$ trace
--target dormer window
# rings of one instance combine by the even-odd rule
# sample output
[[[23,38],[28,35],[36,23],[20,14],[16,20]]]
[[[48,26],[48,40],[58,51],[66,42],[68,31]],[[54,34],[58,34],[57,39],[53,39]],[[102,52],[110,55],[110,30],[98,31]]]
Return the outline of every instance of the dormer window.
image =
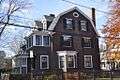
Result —
[[[87,22],[85,20],[81,20],[80,22],[81,30],[83,31],[87,31]]]
[[[74,27],[73,20],[69,18],[65,18],[64,21],[64,25],[65,29],[73,29]]]

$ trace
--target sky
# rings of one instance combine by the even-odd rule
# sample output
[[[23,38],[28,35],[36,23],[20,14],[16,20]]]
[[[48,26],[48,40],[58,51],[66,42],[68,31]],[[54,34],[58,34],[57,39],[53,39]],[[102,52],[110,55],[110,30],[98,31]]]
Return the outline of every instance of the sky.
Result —
[[[76,5],[71,4],[61,0],[30,0],[32,4],[31,7],[29,7],[25,12],[24,10],[22,14],[17,13],[19,14],[16,14],[17,16],[24,17],[24,19],[22,21],[27,23],[23,23],[26,25],[31,25],[32,22],[33,24],[34,20],[40,20],[42,20],[40,19],[44,16],[43,15],[55,14],[56,16],[62,12],[63,12],[71,8],[76,7],[77,7],[90,17],[91,17],[91,9],[87,9]],[[86,6],[91,8],[93,7],[98,10],[106,11],[107,12],[109,11],[109,7],[108,7],[109,5],[108,0],[67,0],[75,3],[76,3],[80,5]],[[98,31],[104,27],[101,26],[105,24],[107,20],[108,14],[103,13],[96,11],[96,27]],[[23,30],[24,29],[13,27],[14,26],[10,27],[9,26],[8,31],[10,31],[10,36],[12,36],[8,38],[11,40],[13,39],[13,35],[14,37],[16,33],[17,34]],[[4,48],[1,49],[7,51],[7,55],[10,56],[12,55],[12,52],[10,51],[8,50],[10,49]],[[5,42],[5,39],[2,40]]]

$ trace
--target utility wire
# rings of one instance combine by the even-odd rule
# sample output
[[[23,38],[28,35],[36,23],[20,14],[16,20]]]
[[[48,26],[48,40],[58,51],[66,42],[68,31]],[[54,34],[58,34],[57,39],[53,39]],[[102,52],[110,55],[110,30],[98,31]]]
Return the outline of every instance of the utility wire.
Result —
[[[91,7],[86,6],[75,3],[67,0],[62,0],[62,1],[75,5],[85,8],[90,9],[91,11]],[[113,14],[105,11],[104,11],[96,9],[96,11],[106,14]]]
[[[24,25],[16,24],[12,23],[0,22],[0,24],[5,24],[14,26],[19,27],[27,28],[32,29],[36,29],[38,28],[34,27]]]
[[[24,19],[31,21],[34,21],[34,19],[22,17],[21,16],[11,15],[13,17]],[[6,15],[8,14],[0,13],[2,15]]]
[[[11,23],[0,22],[0,24],[5,24],[14,26],[19,27],[27,28],[32,29],[39,29],[37,27],[29,26],[17,24]],[[113,37],[109,37],[97,36],[97,38],[105,38],[103,39],[107,38],[116,39],[120,39],[120,38]],[[81,34],[75,33],[70,33],[70,34],[75,36],[79,36]],[[55,32],[55,33],[62,34],[67,34],[63,32],[57,32],[59,31]],[[49,31],[51,32],[51,30],[46,30]]]

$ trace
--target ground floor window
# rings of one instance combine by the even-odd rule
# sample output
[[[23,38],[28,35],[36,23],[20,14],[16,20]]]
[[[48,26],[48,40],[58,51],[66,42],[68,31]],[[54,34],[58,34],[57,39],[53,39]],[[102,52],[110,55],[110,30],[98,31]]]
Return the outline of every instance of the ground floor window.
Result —
[[[67,67],[70,68],[75,68],[75,56],[73,55],[68,55],[67,58]]]
[[[92,55],[84,55],[84,67],[87,68],[93,68]]]
[[[58,55],[59,63],[59,68],[63,69],[65,72],[67,69],[68,68],[76,68],[76,64],[77,60],[76,59],[77,54],[76,53],[78,52],[74,51],[57,51]]]
[[[63,68],[64,66],[64,56],[59,56],[59,68]]]
[[[41,55],[40,58],[40,69],[49,69],[49,60],[48,55]]]

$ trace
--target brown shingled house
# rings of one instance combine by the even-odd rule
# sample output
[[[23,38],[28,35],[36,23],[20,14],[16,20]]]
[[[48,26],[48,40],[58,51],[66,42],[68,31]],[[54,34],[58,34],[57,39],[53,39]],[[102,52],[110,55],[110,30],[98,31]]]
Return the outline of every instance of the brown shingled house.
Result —
[[[81,71],[84,70],[86,71],[91,70],[99,70],[100,68],[100,59],[98,41],[98,34],[96,30],[95,19],[95,10],[94,8],[92,9],[93,19],[90,19],[89,17],[76,7],[74,7],[62,13],[55,17],[53,14],[48,15],[50,16],[45,15],[41,22],[36,24],[42,24],[42,26],[38,26],[39,29],[38,30],[34,30],[27,38],[27,53],[30,53],[32,50],[33,56],[33,60],[32,65],[33,63],[32,70],[33,74],[36,75],[40,75],[49,70],[53,70],[58,69],[56,70],[61,70],[66,73],[67,72],[77,70]],[[32,71],[31,70],[31,66],[30,68],[31,62],[30,64],[30,59],[28,59],[28,72]]]

